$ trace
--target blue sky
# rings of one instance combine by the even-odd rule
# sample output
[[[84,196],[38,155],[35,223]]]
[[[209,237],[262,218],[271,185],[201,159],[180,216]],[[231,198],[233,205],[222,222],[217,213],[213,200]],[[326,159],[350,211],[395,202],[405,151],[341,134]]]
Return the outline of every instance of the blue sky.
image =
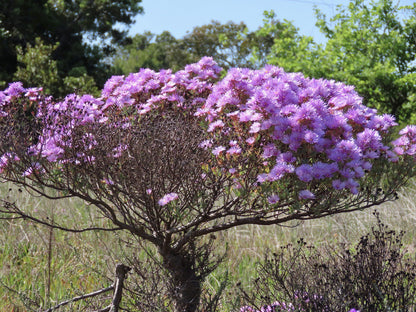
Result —
[[[279,20],[285,19],[293,22],[295,26],[299,28],[302,34],[314,37],[317,42],[322,42],[324,39],[315,25],[316,19],[314,13],[314,5],[316,6],[329,17],[333,15],[336,11],[336,6],[340,4],[346,5],[350,2],[346,0],[246,0],[143,0],[142,3],[145,13],[136,17],[136,24],[131,27],[130,34],[141,33],[147,30],[152,32],[158,34],[166,30],[170,31],[176,38],[181,38],[194,27],[210,23],[213,19],[224,23],[231,21],[238,23],[244,21],[250,30],[255,30],[262,25],[263,13],[266,10],[274,10]],[[410,4],[414,2],[409,0],[401,0],[400,5]]]

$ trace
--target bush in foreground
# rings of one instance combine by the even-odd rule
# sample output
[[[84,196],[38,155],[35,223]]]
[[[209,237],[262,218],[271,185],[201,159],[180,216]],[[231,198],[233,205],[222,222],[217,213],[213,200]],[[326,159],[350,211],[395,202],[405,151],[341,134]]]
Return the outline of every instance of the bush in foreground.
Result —
[[[404,249],[402,243],[403,232],[390,231],[381,221],[376,212],[377,226],[372,228],[370,232],[362,237],[357,244],[348,246],[340,245],[336,248],[309,246],[301,239],[296,246],[291,245],[285,246],[275,253],[266,256],[264,260],[259,266],[259,277],[255,282],[253,293],[251,297],[246,294],[246,298],[254,303],[258,303],[260,298],[270,301],[278,298],[283,302],[290,302],[289,311],[323,311],[327,312],[348,311],[353,307],[363,311],[373,312],[386,311],[414,311],[416,307],[416,263],[414,258],[409,258]],[[275,311],[287,311],[282,309],[275,308]]]

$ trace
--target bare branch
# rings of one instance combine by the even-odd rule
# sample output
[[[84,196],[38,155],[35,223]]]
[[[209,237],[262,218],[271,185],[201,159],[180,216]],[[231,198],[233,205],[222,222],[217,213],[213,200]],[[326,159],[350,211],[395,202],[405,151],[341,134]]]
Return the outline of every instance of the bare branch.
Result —
[[[1,213],[10,214],[16,214],[20,217],[0,217],[0,219],[10,220],[11,219],[18,219],[29,220],[36,223],[52,228],[68,232],[79,233],[90,231],[118,231],[124,229],[120,227],[114,228],[92,227],[80,229],[76,229],[64,227],[57,224],[48,222],[30,215],[24,212],[17,207],[15,203],[11,203],[3,200],[0,200],[3,204],[3,207],[8,210],[0,210]]]
[[[122,264],[117,264],[116,269],[116,275],[114,284],[110,286],[97,291],[91,293],[78,296],[68,300],[62,302],[57,305],[46,310],[43,312],[51,312],[60,308],[61,307],[74,302],[85,299],[97,296],[110,291],[114,289],[113,299],[111,305],[96,312],[112,311],[110,312],[118,312],[120,301],[121,303],[122,291],[123,287],[126,276],[130,269],[129,267]]]
[[[45,312],[50,312],[56,310],[65,305],[81,300],[93,297],[110,291],[114,289],[114,285],[112,285],[108,287],[91,293],[78,296],[73,298],[66,301],[64,301],[55,306],[44,311]]]

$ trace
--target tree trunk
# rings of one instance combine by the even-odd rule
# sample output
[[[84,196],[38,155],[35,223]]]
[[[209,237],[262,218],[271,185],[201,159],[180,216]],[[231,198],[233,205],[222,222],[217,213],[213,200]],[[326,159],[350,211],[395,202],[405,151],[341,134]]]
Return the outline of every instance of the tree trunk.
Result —
[[[164,267],[170,272],[170,291],[175,304],[175,312],[195,312],[198,307],[201,295],[202,281],[195,271],[193,261],[184,255],[171,253],[162,253]]]

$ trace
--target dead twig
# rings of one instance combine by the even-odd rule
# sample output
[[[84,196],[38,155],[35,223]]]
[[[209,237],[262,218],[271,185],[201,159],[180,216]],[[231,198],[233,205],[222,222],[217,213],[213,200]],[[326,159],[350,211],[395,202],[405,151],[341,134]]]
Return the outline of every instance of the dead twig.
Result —
[[[121,264],[117,264],[116,269],[116,276],[115,283],[108,287],[91,293],[78,296],[66,301],[62,302],[57,305],[46,310],[43,312],[51,312],[58,309],[63,306],[80,300],[85,299],[99,295],[109,291],[114,290],[114,294],[113,296],[112,303],[108,306],[95,312],[118,312],[120,303],[122,298],[122,291],[125,279],[127,274],[131,269],[131,268],[125,265]]]

